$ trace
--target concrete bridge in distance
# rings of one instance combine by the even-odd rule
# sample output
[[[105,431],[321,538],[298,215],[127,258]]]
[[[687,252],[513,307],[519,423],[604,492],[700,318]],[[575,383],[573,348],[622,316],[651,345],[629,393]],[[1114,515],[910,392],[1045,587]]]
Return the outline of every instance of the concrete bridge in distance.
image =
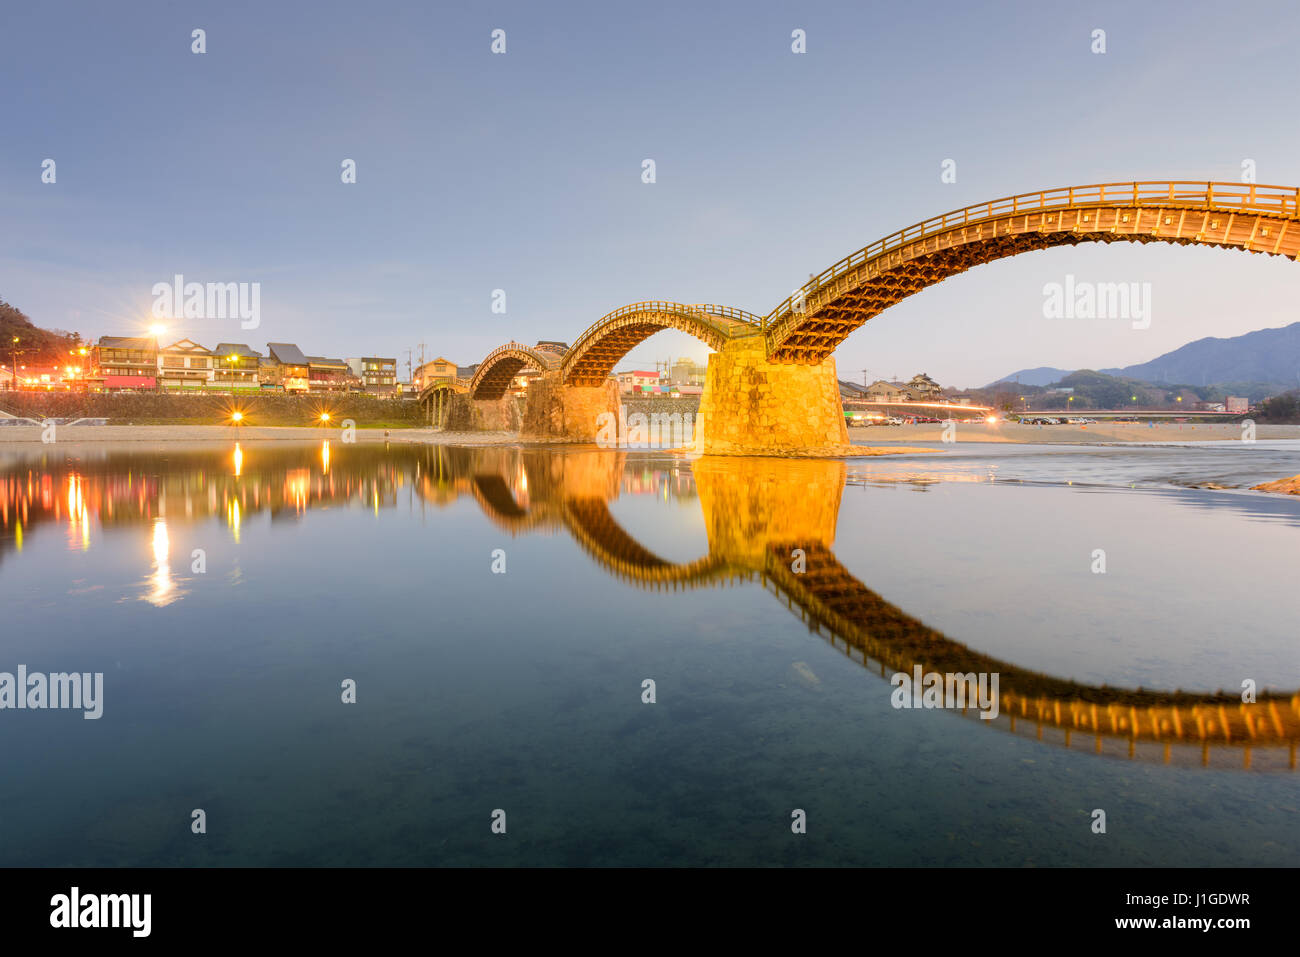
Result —
[[[833,353],[848,335],[891,306],[970,267],[1032,251],[1091,242],[1165,243],[1209,246],[1292,258],[1300,258],[1300,189],[1280,186],[1168,180],[1087,185],[1036,191],[976,204],[931,218],[865,246],[816,275],[763,317],[728,306],[657,301],[637,302],[611,312],[589,327],[567,352],[542,354],[537,348],[511,342],[492,351],[468,383],[433,383],[420,397],[432,405],[438,392],[458,394],[466,419],[479,428],[510,428],[503,402],[513,375],[526,368],[540,375],[529,387],[520,430],[526,438],[596,442],[606,413],[617,419],[619,392],[610,377],[616,364],[644,339],[666,328],[694,335],[712,349],[696,426],[695,449],[706,454],[844,454],[849,447]]]

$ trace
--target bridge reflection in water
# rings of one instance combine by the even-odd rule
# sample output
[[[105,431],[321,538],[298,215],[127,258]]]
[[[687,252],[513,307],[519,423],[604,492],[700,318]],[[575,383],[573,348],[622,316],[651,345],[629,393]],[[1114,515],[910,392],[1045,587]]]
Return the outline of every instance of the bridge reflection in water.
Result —
[[[273,520],[349,500],[366,508],[395,507],[401,490],[410,490],[410,501],[442,507],[468,495],[497,527],[511,535],[566,532],[608,574],[643,589],[687,589],[758,583],[834,648],[886,680],[894,673],[998,674],[998,717],[980,723],[1070,748],[1123,757],[1225,768],[1295,768],[1300,728],[1300,693],[1260,693],[1257,703],[1244,704],[1237,695],[1087,685],[1029,670],[973,650],[926,625],[869,589],[838,560],[833,549],[847,467],[840,461],[732,457],[681,462],[661,456],[602,450],[359,445],[345,448],[254,448],[169,454],[167,468],[141,471],[131,452],[0,473],[0,558],[43,524],[66,523],[89,548],[89,525],[155,524],[162,518],[178,522],[217,517],[238,537],[239,524],[266,510]],[[624,494],[645,492],[698,497],[708,541],[707,554],[686,562],[669,561],[641,543],[615,519],[609,504]],[[958,711],[974,719],[979,712],[972,706]]]
[[[1055,744],[1133,758],[1224,767],[1296,767],[1296,749],[1300,734],[1300,694],[1260,694],[1257,703],[1245,704],[1234,694],[1151,691],[1082,684],[1021,668],[973,650],[930,627],[871,591],[836,558],[833,547],[846,466],[836,461],[785,461],[757,458],[701,459],[691,466],[708,536],[708,554],[689,562],[667,561],[641,544],[615,520],[608,505],[617,495],[626,453],[596,451],[564,453],[514,451],[501,464],[503,472],[476,472],[471,483],[478,503],[498,526],[516,535],[544,528],[565,528],[589,556],[616,577],[642,587],[679,589],[758,582],[816,633],[853,660],[886,679],[894,673],[985,674],[999,674],[999,715],[988,724]],[[526,489],[526,499],[516,498],[514,488]],[[973,707],[959,710],[970,718],[977,714]]]

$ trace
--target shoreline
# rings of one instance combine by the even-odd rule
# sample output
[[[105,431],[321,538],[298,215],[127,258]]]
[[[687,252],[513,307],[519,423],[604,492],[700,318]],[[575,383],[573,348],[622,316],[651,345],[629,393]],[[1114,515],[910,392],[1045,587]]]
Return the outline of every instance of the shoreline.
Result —
[[[1244,432],[1239,424],[1158,424],[1153,427],[1136,423],[1099,424],[1087,426],[1025,426],[1003,422],[993,424],[957,425],[952,443],[943,443],[943,424],[856,428],[848,430],[853,449],[835,449],[832,456],[920,453],[936,449],[905,447],[908,442],[938,443],[948,448],[966,443],[990,443],[1072,445],[1152,445],[1211,442],[1242,442]],[[178,442],[341,441],[342,429],[313,426],[142,425],[70,425],[57,427],[56,442],[107,444],[134,442]],[[426,427],[361,428],[354,429],[355,443],[398,442],[437,445],[542,445],[571,444],[563,441],[521,438],[518,433],[499,431],[445,432]],[[0,446],[42,442],[42,426],[0,426]],[[1300,440],[1300,425],[1266,424],[1255,426],[1255,441]]]
[[[992,443],[1074,445],[1159,445],[1208,442],[1241,442],[1245,433],[1240,423],[1199,423],[1191,424],[1159,423],[1151,427],[1144,423],[1100,423],[1088,425],[1029,426],[1004,421],[992,424],[957,425],[955,432],[956,446],[964,443]],[[942,442],[944,425],[931,423],[906,426],[878,426],[850,429],[850,437],[875,441],[917,441]],[[1255,425],[1255,441],[1300,440],[1300,425],[1278,424]]]
[[[1007,423],[987,424],[958,426],[954,442],[944,443],[942,424],[852,429],[849,436],[864,444],[792,453],[773,453],[770,457],[794,461],[812,458],[851,460],[855,458],[926,455],[959,449],[963,445],[999,444],[1091,447],[1177,447],[1188,444],[1242,442],[1239,425],[1114,424],[1109,426],[1056,426],[1030,427]],[[73,454],[104,453],[112,449],[197,449],[244,444],[342,442],[343,429],[314,426],[145,425],[139,426],[58,426],[54,443],[43,443],[41,426],[7,426],[0,429],[0,458],[7,452],[23,460],[56,445]],[[460,447],[551,447],[589,448],[594,444],[525,439],[512,432],[448,432],[425,428],[387,428],[356,428],[350,444],[367,445],[388,444]],[[1256,427],[1256,442],[1298,441],[1297,451],[1300,455],[1300,425],[1264,425]],[[1270,495],[1300,495],[1300,477],[1279,476],[1276,480],[1251,486],[1249,490]],[[699,458],[692,448],[678,446],[620,450]],[[932,443],[929,447],[915,446],[913,442]]]
[[[1240,424],[1156,424],[1120,423],[1083,426],[1025,426],[1001,421],[994,424],[958,425],[945,444],[943,424],[856,428],[849,430],[851,446],[797,453],[773,453],[774,457],[845,457],[931,453],[968,444],[1074,445],[1083,446],[1176,446],[1180,444],[1242,442],[1244,434]],[[306,426],[154,425],[58,425],[55,444],[68,443],[103,445],[130,443],[207,443],[342,440],[342,429]],[[523,438],[518,433],[501,431],[441,431],[426,427],[355,428],[352,439],[357,444],[396,442],[408,444],[481,446],[504,445],[573,445],[567,441]],[[44,427],[32,425],[0,427],[0,448],[43,442]],[[1255,426],[1255,441],[1300,441],[1300,425],[1263,425]],[[664,448],[657,451],[690,452],[690,448]],[[938,448],[913,446],[909,443],[934,443]]]

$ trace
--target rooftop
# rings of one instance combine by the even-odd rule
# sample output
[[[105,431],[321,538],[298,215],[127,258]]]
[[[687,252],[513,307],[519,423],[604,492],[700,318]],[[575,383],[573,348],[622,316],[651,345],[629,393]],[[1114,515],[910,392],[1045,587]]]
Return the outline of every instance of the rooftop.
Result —
[[[248,345],[240,343],[220,343],[214,348],[213,352],[219,355],[235,355],[246,358],[263,358],[261,353],[251,349]]]
[[[282,364],[293,365],[308,365],[307,358],[296,345],[285,343],[268,343],[268,347],[271,357]]]
[[[157,349],[157,344],[153,337],[124,337],[102,336],[98,342],[98,346],[109,348],[144,349]]]

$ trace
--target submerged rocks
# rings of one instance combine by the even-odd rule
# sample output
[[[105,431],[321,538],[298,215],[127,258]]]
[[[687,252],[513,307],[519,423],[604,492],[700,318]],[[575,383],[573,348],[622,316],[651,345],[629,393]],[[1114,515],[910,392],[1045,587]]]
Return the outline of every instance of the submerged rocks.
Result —
[[[1296,495],[1300,495],[1300,475],[1252,486],[1253,490]]]

